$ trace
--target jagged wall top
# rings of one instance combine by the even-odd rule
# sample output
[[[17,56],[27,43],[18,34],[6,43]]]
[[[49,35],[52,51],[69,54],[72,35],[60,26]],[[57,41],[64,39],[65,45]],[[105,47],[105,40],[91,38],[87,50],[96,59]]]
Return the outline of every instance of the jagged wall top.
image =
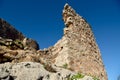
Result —
[[[75,10],[70,6],[66,3],[63,10],[63,15],[66,14],[69,16],[75,16],[76,14]]]
[[[66,28],[67,27],[71,24],[73,23],[73,17],[76,16],[75,10],[72,8],[70,7],[72,6],[70,6],[66,3],[63,10],[63,19],[65,23]]]
[[[66,28],[67,27],[71,24],[75,23],[76,18],[78,18],[78,17],[82,19],[82,17],[77,14],[73,8],[66,3],[64,7],[62,15],[63,15],[63,20],[65,23]],[[75,18],[75,16],[76,16],[76,17]],[[85,21],[85,20],[84,19],[84,21]]]

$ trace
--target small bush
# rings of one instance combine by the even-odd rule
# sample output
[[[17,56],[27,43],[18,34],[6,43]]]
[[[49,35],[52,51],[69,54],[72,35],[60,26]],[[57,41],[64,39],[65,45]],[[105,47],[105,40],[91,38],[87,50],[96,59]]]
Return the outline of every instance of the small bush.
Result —
[[[85,76],[79,73],[78,74],[71,76],[73,77],[68,78],[68,80],[76,80],[80,79],[84,77]]]
[[[62,67],[66,69],[68,68],[68,64],[66,62]]]
[[[93,80],[101,80],[96,77],[94,77]]]

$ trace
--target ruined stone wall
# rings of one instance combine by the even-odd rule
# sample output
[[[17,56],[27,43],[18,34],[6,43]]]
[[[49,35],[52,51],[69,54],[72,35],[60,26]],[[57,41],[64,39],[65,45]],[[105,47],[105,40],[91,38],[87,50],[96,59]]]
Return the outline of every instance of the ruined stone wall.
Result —
[[[96,43],[93,33],[89,24],[80,16],[67,4],[64,6],[63,15],[63,20],[64,22],[66,27],[64,29],[64,35],[61,40],[58,41],[54,46],[53,51],[53,55],[57,54],[57,57],[55,59],[55,65],[60,66],[65,65],[63,64],[68,64],[68,68],[74,71],[82,73],[89,75],[95,76],[100,78],[100,80],[107,80],[107,78],[106,71],[105,71],[101,56],[100,51],[97,44]]]

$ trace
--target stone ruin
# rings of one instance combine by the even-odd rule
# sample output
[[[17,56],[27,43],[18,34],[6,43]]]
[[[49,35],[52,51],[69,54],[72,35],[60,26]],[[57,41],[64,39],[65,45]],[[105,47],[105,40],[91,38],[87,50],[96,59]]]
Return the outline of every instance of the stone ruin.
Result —
[[[104,66],[101,56],[101,54],[93,34],[91,27],[86,21],[86,20],[82,18],[79,14],[78,15],[72,7],[67,4],[65,4],[62,15],[63,15],[63,20],[65,24],[64,32],[64,36],[56,43],[50,51],[50,52],[52,56],[51,61],[53,65],[53,63],[57,66],[62,66],[66,64],[67,64],[67,68],[73,71],[83,73],[87,75],[89,75],[96,76],[100,78],[100,80],[107,80],[107,75]]]

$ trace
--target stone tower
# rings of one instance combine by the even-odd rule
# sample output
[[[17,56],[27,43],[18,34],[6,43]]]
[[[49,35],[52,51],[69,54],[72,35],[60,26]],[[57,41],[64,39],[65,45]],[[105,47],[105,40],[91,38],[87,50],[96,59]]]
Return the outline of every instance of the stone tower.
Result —
[[[73,71],[96,77],[97,77],[101,80],[107,80],[107,76],[102,60],[101,56],[100,51],[97,44],[96,43],[94,36],[94,35],[89,24],[80,16],[67,4],[65,4],[63,11],[63,20],[65,24],[64,32],[64,36],[55,44],[53,49],[52,50],[52,55],[54,55],[53,62],[56,66],[62,66],[66,64],[68,69],[69,69]]]

